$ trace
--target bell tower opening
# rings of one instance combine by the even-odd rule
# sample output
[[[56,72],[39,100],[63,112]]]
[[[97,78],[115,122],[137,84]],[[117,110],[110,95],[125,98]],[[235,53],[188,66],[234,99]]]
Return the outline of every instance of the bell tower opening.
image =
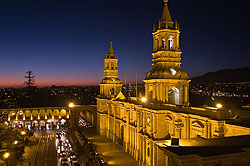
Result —
[[[166,43],[165,39],[162,39],[162,48],[166,48]]]
[[[179,105],[180,103],[180,93],[178,88],[175,87],[171,88],[168,92],[168,103],[171,104]]]
[[[174,41],[173,36],[169,36],[168,43],[169,41],[169,50],[173,50],[174,45]]]

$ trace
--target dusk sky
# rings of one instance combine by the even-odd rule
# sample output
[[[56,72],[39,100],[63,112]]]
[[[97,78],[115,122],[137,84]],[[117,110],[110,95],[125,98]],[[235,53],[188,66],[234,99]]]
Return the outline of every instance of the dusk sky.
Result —
[[[30,69],[35,73],[37,86],[54,85],[98,85],[103,77],[103,68],[104,58],[109,48],[109,41],[113,40],[113,48],[119,59],[119,77],[124,83],[125,72],[127,76],[127,82],[135,82],[136,72],[141,83],[147,72],[151,69],[152,60],[151,56],[152,50],[152,26],[160,19],[163,7],[163,0],[157,0],[53,0],[9,0],[0,2],[0,87],[23,86],[25,72]],[[187,72],[190,78],[221,69],[247,67],[250,61],[249,47],[250,31],[250,0],[169,0],[168,4],[173,21],[177,19],[180,23],[181,36],[180,43],[182,54],[182,69]]]

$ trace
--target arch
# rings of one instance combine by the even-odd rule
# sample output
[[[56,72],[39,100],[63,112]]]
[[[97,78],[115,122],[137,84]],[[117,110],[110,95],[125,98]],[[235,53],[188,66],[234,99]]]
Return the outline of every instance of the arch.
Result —
[[[195,120],[197,121],[193,121],[191,124],[192,133],[193,137],[201,137],[203,134],[204,129],[204,125],[201,121]]]
[[[167,114],[165,118],[166,120],[167,121],[172,122],[173,118],[171,114]]]
[[[32,119],[34,120],[38,119],[38,111],[37,110],[33,110],[32,113]]]
[[[169,88],[168,95],[168,103],[178,105],[180,104],[180,93],[178,88],[174,87],[170,89]]]
[[[25,117],[27,118],[31,117],[31,111],[27,110],[25,112]]]
[[[168,39],[169,50],[173,50],[174,48],[174,38],[171,34]]]
[[[53,111],[54,115],[54,117],[59,117],[60,114],[58,109],[57,109]]]
[[[173,125],[174,121],[174,118],[172,114],[168,113],[165,117],[166,122],[165,131],[167,133],[166,138],[169,139],[172,137],[170,135],[173,133],[174,129],[174,123]]]
[[[60,111],[60,115],[62,118],[66,118],[67,117],[67,113],[65,109],[63,109]]]
[[[10,120],[15,120],[16,118],[16,112],[15,111],[11,111],[9,114],[10,118]]]
[[[18,112],[16,113],[19,120],[23,120],[23,114],[24,114],[22,110],[18,110],[20,111],[16,111]]]
[[[47,110],[47,115],[46,113],[47,117],[44,119],[51,119],[53,117],[53,113],[52,110],[48,109],[50,110]]]
[[[166,48],[166,41],[164,37],[162,40],[162,48]]]
[[[46,114],[45,110],[40,110],[39,113],[40,120],[41,118],[42,120],[46,118],[45,117]]]

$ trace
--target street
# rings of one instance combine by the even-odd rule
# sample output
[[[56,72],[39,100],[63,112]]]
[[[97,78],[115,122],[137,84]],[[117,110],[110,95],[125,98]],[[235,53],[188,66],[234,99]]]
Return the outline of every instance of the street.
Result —
[[[57,160],[56,148],[55,144],[56,132],[59,130],[49,130],[45,131],[43,130],[39,130],[35,132],[35,136],[40,139],[37,149],[36,158],[35,164],[33,165],[40,166],[56,166],[57,164],[58,158]]]

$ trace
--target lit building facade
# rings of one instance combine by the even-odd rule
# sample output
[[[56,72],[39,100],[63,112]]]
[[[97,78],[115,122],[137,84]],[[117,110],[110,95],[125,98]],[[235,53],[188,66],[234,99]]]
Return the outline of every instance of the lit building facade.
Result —
[[[26,108],[6,109],[2,109],[0,110],[2,117],[2,121],[7,124],[11,127],[15,128],[16,127],[24,127],[30,129],[34,128],[38,128],[42,129],[44,128],[48,129],[53,127],[58,129],[63,126],[67,125],[69,128],[70,118],[70,111],[68,108],[64,107],[41,107],[39,108]]]
[[[101,81],[100,86],[100,96],[107,97],[113,97],[117,95],[122,89],[122,84],[120,80],[118,78],[118,59],[117,55],[115,55],[112,44],[112,40],[110,43],[109,53],[106,56],[104,60],[104,79]]]
[[[189,146],[182,140],[203,139],[210,140],[218,138],[246,135],[250,135],[250,128],[232,124],[228,122],[234,116],[231,111],[217,108],[198,108],[189,106],[189,82],[187,73],[182,70],[180,66],[181,62],[181,52],[179,44],[180,33],[178,23],[172,21],[166,0],[164,0],[164,5],[163,14],[159,22],[158,28],[154,27],[153,34],[153,69],[148,72],[145,81],[145,96],[148,100],[143,102],[139,98],[133,97],[125,97],[122,92],[122,85],[117,74],[118,68],[115,68],[115,72],[109,72],[107,65],[110,56],[106,56],[104,71],[105,75],[103,80],[100,85],[100,95],[97,99],[97,119],[96,123],[97,132],[101,135],[105,135],[113,141],[119,144],[132,156],[139,161],[140,165],[153,166],[183,165],[178,157],[174,158],[174,153],[168,154],[169,150],[162,150],[162,148],[167,146],[172,138],[177,138],[183,141],[183,146]],[[199,160],[198,162],[188,159],[186,165],[200,165],[205,164],[205,161]],[[111,90],[114,86],[116,93],[112,96]],[[214,163],[222,158],[218,157],[214,159]],[[112,61],[117,57],[113,56]],[[116,64],[119,59],[115,59]]]

